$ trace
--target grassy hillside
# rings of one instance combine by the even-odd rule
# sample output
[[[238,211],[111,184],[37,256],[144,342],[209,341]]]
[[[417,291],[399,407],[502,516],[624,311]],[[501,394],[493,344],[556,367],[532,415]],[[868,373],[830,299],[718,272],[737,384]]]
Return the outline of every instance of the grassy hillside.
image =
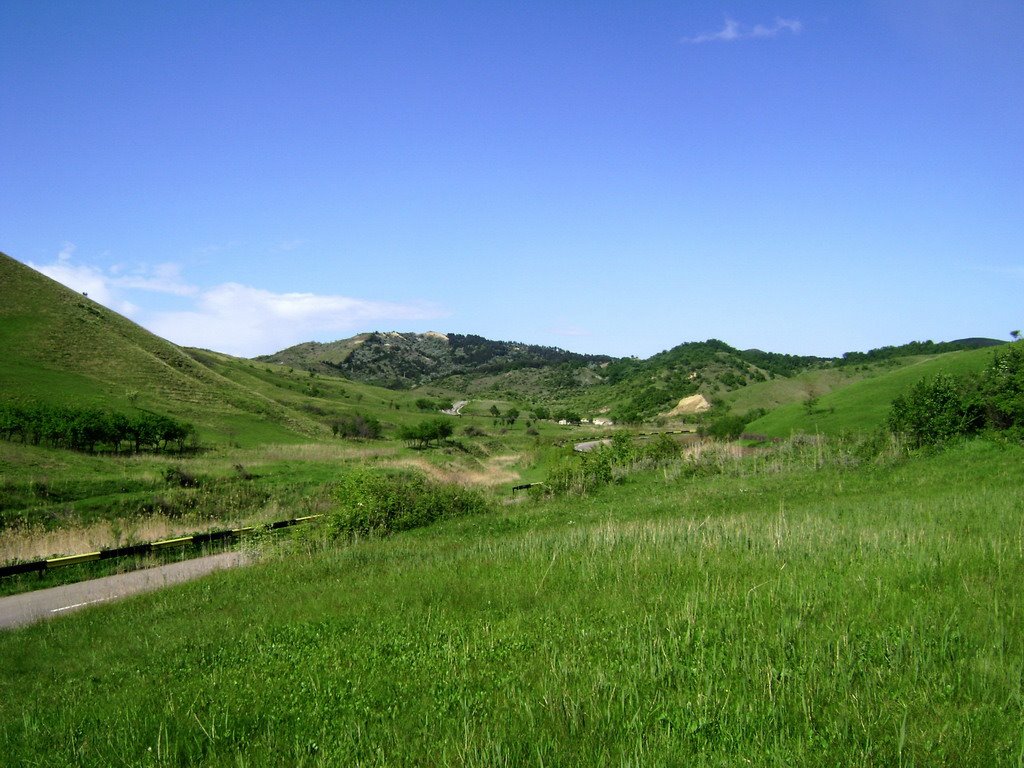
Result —
[[[95,405],[120,410],[145,408],[195,423],[205,439],[224,439],[228,433],[260,440],[290,440],[320,431],[315,423],[301,414],[288,412],[261,394],[240,387],[197,362],[188,352],[162,339],[86,297],[67,288],[0,253],[0,343],[5,355],[0,367],[0,391],[3,397],[82,405]]]
[[[788,377],[780,376],[733,390],[720,396],[720,400],[736,413],[743,413],[757,409],[771,410],[787,404],[803,403],[810,398],[819,398],[835,390],[850,386],[862,380],[887,374],[899,368],[917,363],[931,358],[919,355],[895,358],[879,362],[854,365],[828,365],[800,372]]]
[[[747,426],[747,431],[775,437],[786,437],[795,433],[838,435],[845,431],[869,431],[882,426],[888,414],[892,401],[922,378],[944,373],[956,374],[980,371],[993,357],[993,347],[918,358],[883,374],[874,375],[822,394],[813,404],[808,404],[806,394],[800,401],[781,406]],[[814,386],[815,378],[805,379],[808,394],[818,396]],[[737,399],[734,406],[739,410],[742,400]]]
[[[737,463],[708,464],[700,475],[667,466],[594,496],[502,510],[409,533],[323,551],[298,546],[287,557],[0,635],[0,752],[10,764],[85,765],[609,765],[1016,765],[1021,753],[1020,669],[1024,666],[1022,591],[1020,448],[977,442],[925,458],[879,462],[864,470],[820,447],[804,456],[798,443]]]

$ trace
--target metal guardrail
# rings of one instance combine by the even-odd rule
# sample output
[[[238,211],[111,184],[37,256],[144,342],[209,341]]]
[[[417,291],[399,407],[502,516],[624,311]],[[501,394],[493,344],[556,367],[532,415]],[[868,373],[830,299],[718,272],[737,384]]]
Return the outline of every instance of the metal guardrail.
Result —
[[[188,545],[198,545],[238,538],[248,533],[264,530],[277,530],[318,519],[323,515],[313,515],[271,523],[203,533],[81,554],[57,557],[15,564],[0,566],[0,577],[10,576],[33,572],[42,573],[47,570],[81,563],[129,556],[142,555]]]
[[[517,485],[512,487],[512,493],[514,496],[516,492],[522,490],[527,490],[535,486],[540,486],[545,484],[542,482],[535,482],[533,483],[528,483]]]

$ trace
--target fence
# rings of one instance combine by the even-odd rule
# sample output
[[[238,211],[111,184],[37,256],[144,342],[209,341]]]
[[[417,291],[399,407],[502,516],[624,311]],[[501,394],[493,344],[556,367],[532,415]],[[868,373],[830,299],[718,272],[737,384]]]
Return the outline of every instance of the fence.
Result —
[[[307,522],[322,517],[322,515],[313,515],[274,522],[266,525],[250,526],[203,533],[187,536],[75,555],[64,556],[8,565],[0,567],[0,577],[10,576],[33,572],[42,574],[45,570],[87,562],[154,553],[177,547],[192,545],[200,545],[239,538],[245,534],[265,530],[276,530]]]

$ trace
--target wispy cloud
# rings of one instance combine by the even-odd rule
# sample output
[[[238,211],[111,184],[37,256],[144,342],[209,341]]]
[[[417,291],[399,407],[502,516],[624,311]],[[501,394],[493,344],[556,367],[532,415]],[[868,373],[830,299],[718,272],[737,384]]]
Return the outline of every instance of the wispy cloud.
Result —
[[[128,270],[121,266],[115,266],[105,270],[92,265],[76,263],[73,259],[76,247],[73,243],[65,242],[53,263],[40,265],[29,262],[29,266],[47,276],[77,291],[88,294],[90,298],[125,315],[134,316],[139,308],[123,295],[125,291],[138,290],[181,296],[189,296],[198,293],[198,287],[189,284],[182,279],[179,266],[172,263],[164,263],[153,266],[140,265]]]
[[[751,27],[743,24],[727,17],[721,30],[714,32],[709,32],[690,37],[683,38],[682,42],[689,44],[699,44],[713,42],[730,42],[746,40],[774,38],[785,32],[799,34],[804,27],[799,20],[793,19],[776,18],[771,26],[757,24]]]
[[[74,262],[75,245],[66,242],[52,264],[40,265],[29,263],[32,268],[114,310],[131,318],[151,331],[177,344],[207,348],[243,357],[267,354],[304,341],[327,340],[363,331],[368,327],[440,318],[448,313],[429,303],[401,303],[313,293],[280,293],[232,282],[201,289],[185,280],[178,265],[171,263],[135,267],[127,271],[121,267],[102,268]],[[153,309],[155,294],[160,294],[178,305],[170,309]]]
[[[142,290],[179,296],[189,296],[197,294],[199,290],[197,286],[188,283],[182,278],[180,265],[173,263],[163,263],[150,267],[146,266],[138,267],[125,274],[121,274],[121,268],[112,268],[110,279],[111,285],[118,288]]]
[[[122,314],[133,316],[138,308],[134,304],[118,294],[115,286],[111,284],[111,276],[98,268],[83,264],[74,264],[73,257],[77,247],[73,243],[65,242],[53,263],[44,265],[28,262],[29,266],[56,281],[72,289],[88,295],[92,299]]]

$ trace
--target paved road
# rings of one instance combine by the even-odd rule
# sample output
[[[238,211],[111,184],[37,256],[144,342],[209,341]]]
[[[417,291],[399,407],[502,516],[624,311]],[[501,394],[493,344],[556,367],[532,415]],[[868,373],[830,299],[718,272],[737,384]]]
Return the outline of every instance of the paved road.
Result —
[[[590,441],[578,443],[574,445],[574,450],[577,452],[586,453],[603,446],[612,445],[612,439],[599,439]]]
[[[119,599],[133,594],[155,590],[168,585],[194,579],[216,570],[238,566],[247,562],[247,556],[239,551],[219,554],[57,587],[0,598],[0,630],[21,626],[57,616],[98,603]]]

